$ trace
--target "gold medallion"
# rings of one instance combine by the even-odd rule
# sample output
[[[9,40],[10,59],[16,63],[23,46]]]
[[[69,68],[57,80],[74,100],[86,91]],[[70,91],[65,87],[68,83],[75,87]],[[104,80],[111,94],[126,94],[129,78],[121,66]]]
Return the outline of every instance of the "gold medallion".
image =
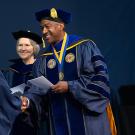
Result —
[[[65,60],[67,63],[70,63],[74,61],[75,59],[75,57],[73,53],[70,53],[66,55]]]
[[[57,12],[55,8],[52,8],[50,11],[50,16],[53,18],[58,18]]]
[[[63,80],[64,76],[63,72],[59,72],[59,80]]]
[[[51,69],[55,68],[56,64],[56,61],[54,59],[50,59],[47,64],[47,67]]]

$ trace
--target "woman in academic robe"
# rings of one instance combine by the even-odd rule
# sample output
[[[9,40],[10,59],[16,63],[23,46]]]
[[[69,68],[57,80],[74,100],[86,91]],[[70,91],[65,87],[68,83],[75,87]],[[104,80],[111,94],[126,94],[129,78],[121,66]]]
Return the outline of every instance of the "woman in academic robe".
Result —
[[[13,37],[17,40],[16,45],[16,51],[19,57],[18,59],[13,59],[9,61],[13,63],[5,70],[3,72],[7,80],[10,87],[14,87],[23,83],[26,83],[28,80],[33,79],[32,71],[33,65],[36,59],[36,57],[40,49],[40,45],[42,42],[42,38],[38,35],[29,31],[25,31],[19,30],[21,31],[14,32],[12,33]],[[36,135],[37,133],[37,125],[36,116],[36,112],[29,110],[28,109],[27,113],[22,113],[17,117],[12,129],[11,135]],[[14,96],[20,97],[23,93],[23,90],[22,92],[18,91],[20,92],[12,92]]]

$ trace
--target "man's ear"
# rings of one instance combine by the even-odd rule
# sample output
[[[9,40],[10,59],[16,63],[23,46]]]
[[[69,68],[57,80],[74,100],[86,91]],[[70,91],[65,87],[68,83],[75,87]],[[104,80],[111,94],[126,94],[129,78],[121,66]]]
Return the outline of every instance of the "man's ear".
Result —
[[[60,27],[61,30],[64,30],[65,26],[64,23],[60,23],[59,27]]]

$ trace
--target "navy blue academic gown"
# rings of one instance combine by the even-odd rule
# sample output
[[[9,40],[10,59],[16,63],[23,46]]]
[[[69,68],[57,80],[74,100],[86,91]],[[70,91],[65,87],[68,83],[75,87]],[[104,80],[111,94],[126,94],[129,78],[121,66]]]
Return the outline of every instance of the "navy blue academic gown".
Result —
[[[63,59],[62,65],[59,65],[59,63],[53,52],[51,45],[48,46],[45,51],[41,52],[41,54],[37,60],[34,67],[35,78],[36,77],[43,75],[54,84],[61,80],[67,81],[69,88],[68,92],[63,94],[59,93],[55,93],[51,91],[47,92],[41,89],[39,89],[32,85],[29,91],[26,95],[31,99],[36,106],[39,116],[43,112],[47,115],[48,121],[47,119],[49,134],[54,135],[112,135],[111,130],[107,112],[107,109],[109,106],[110,93],[109,80],[107,68],[104,58],[100,52],[98,48],[94,42],[90,40],[80,38],[80,37],[72,35],[68,35],[67,47]],[[60,43],[56,44],[55,48],[59,55],[62,43],[61,41]]]
[[[3,71],[4,75],[6,78],[11,88],[12,87],[13,87],[21,84],[27,82],[27,80],[29,80],[33,78],[32,72],[33,64],[29,64],[27,65],[23,63],[21,59],[12,59],[14,60],[10,60],[10,62],[14,63],[8,67],[10,68],[8,68]]]
[[[21,111],[20,109],[21,103],[20,99],[18,97],[14,97],[11,93],[10,88],[6,80],[5,79],[5,78],[1,72],[0,70],[0,135],[9,135],[12,128],[12,126],[14,122],[15,119]]]
[[[14,63],[8,68],[8,69],[3,72],[7,80],[10,87],[13,87],[27,82],[27,80],[33,79],[32,71],[33,65],[34,64],[25,65],[22,61],[21,59],[15,59],[10,61]],[[12,128],[11,135],[30,135],[36,135],[37,133],[37,125],[36,112],[34,111],[34,107],[33,105],[33,110],[27,110],[27,113],[21,113],[17,116]],[[17,92],[13,94],[14,96],[19,97],[23,94],[19,92]]]

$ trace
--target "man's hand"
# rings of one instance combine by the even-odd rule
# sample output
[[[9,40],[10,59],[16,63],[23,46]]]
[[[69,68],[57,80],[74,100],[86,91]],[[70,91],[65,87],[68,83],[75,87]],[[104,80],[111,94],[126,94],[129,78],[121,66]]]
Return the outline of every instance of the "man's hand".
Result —
[[[28,107],[28,98],[24,96],[22,96],[20,97],[22,102],[21,107],[22,112],[25,112]]]
[[[65,81],[59,81],[59,82],[51,87],[54,92],[59,93],[64,93],[68,91],[68,83]]]

